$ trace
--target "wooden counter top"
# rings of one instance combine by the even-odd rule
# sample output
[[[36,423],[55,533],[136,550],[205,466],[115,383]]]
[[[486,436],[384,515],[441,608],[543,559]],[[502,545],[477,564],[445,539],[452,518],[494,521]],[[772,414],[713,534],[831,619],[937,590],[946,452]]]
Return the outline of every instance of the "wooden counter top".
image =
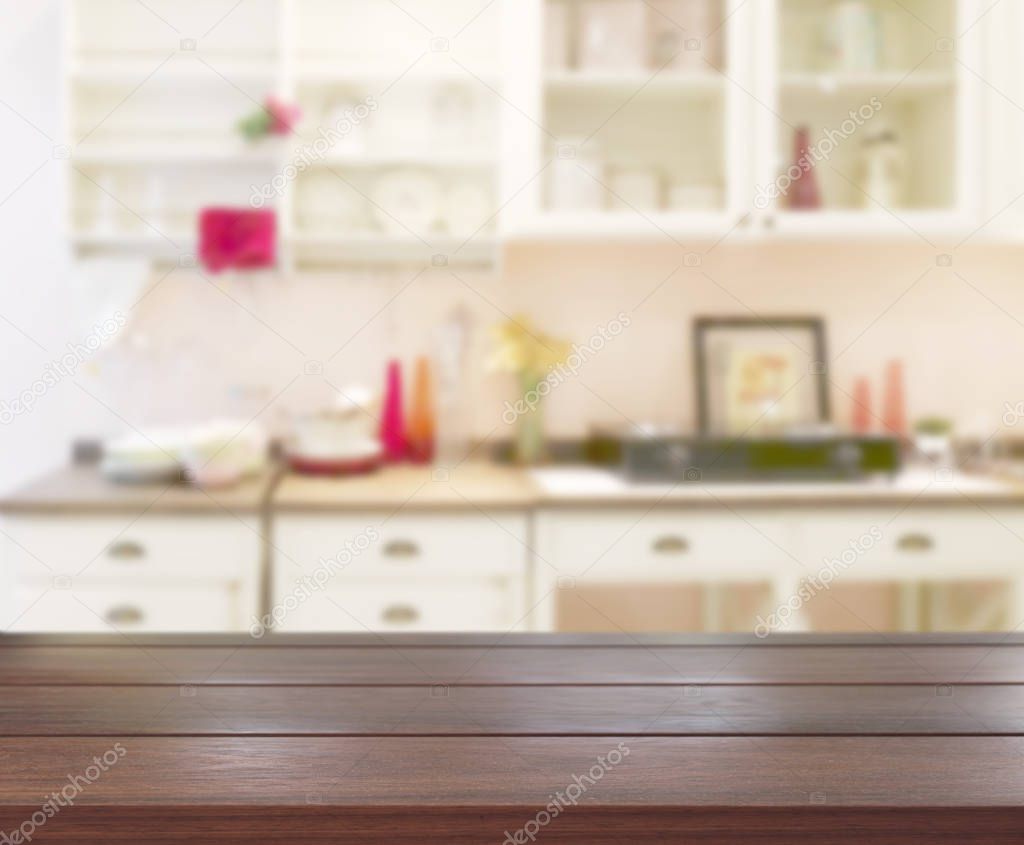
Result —
[[[454,468],[401,465],[363,476],[338,479],[285,474],[275,490],[272,499],[275,511],[353,510],[358,509],[455,509],[462,510],[508,508],[526,509],[538,504],[540,492],[527,471],[514,467],[468,462]]]
[[[108,481],[95,466],[70,466],[51,473],[0,499],[0,513],[39,513],[62,514],[87,513],[223,513],[228,511],[238,513],[252,513],[261,511],[271,486],[273,475],[271,471],[230,488],[202,490],[183,482],[167,484],[125,484]]]
[[[272,472],[229,489],[202,491],[185,484],[161,485],[114,484],[104,479],[96,469],[67,467],[0,499],[0,513],[144,512],[179,513],[255,512],[268,505],[276,512],[379,510],[469,510],[549,508],[781,506],[804,507],[894,505],[1024,505],[1024,483],[969,477],[952,482],[905,474],[893,482],[773,483],[731,483],[629,484],[611,472],[590,468],[559,467],[537,471],[482,462],[468,462],[454,468],[401,465],[361,477],[324,478]]]
[[[298,841],[320,843],[413,843],[435,835],[445,843],[520,842],[587,843],[693,841],[708,843],[1019,842],[1024,811],[1024,636],[870,636],[823,637],[565,636],[270,636],[266,638],[171,636],[10,636],[0,637],[0,829],[17,829],[73,776],[87,774],[95,758],[113,760],[63,808],[35,828],[33,841],[82,843]]]

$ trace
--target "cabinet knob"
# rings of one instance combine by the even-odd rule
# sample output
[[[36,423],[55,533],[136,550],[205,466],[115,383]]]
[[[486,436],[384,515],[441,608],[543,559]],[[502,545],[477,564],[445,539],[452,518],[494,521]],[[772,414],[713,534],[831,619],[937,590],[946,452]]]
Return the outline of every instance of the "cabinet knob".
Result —
[[[396,604],[385,608],[381,615],[382,620],[388,624],[403,625],[412,624],[419,620],[420,614],[416,608],[410,605],[402,604]]]
[[[909,552],[922,552],[929,551],[934,548],[935,542],[930,536],[919,533],[910,533],[902,536],[898,539],[896,545],[899,550]]]
[[[689,549],[689,543],[684,537],[669,535],[656,538],[652,544],[653,551],[658,554],[667,554],[674,555],[685,554]]]
[[[142,544],[131,540],[122,540],[113,543],[108,547],[107,552],[110,557],[120,562],[132,562],[137,561],[145,557],[145,549]]]
[[[110,623],[117,626],[124,625],[137,625],[144,621],[145,615],[141,609],[135,606],[129,605],[118,605],[109,609],[105,614],[105,619]]]
[[[413,541],[407,540],[394,540],[387,543],[383,548],[383,554],[387,557],[399,559],[406,559],[419,556],[421,552],[419,545]]]

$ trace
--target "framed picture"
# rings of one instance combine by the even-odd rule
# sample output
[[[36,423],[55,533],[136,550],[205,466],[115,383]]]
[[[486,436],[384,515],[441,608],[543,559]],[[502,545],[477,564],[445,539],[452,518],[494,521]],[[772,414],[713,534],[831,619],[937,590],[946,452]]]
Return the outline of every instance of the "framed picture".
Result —
[[[824,324],[820,319],[807,317],[761,319],[741,317],[737,318],[698,318],[694,325],[694,333],[699,431],[703,435],[731,437],[781,436],[800,428],[827,423],[830,419]]]

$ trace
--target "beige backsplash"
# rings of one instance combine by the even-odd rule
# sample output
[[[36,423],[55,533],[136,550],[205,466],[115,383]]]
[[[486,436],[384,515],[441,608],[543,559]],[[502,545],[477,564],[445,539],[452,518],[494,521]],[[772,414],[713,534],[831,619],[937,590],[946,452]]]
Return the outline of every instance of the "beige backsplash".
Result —
[[[631,420],[689,424],[694,410],[690,324],[694,315],[823,315],[827,321],[832,368],[834,414],[841,423],[849,419],[849,399],[843,394],[860,374],[871,377],[877,409],[884,363],[894,357],[906,361],[909,416],[939,414],[953,417],[963,429],[988,433],[998,426],[1006,404],[1024,400],[1024,369],[1017,364],[1024,350],[1024,288],[1020,277],[1024,248],[968,246],[955,253],[952,267],[940,266],[931,247],[869,244],[718,246],[696,267],[684,266],[685,249],[671,245],[533,245],[510,248],[498,273],[431,268],[412,281],[413,272],[304,274],[291,278],[218,279],[222,294],[188,270],[177,270],[157,286],[138,307],[130,330],[149,343],[145,362],[125,370],[110,356],[97,374],[106,394],[140,423],[194,419],[217,414],[253,414],[274,398],[263,419],[280,421],[285,412],[311,408],[330,399],[333,389],[358,381],[378,386],[387,356],[411,357],[430,349],[437,323],[460,307],[475,324],[466,389],[470,411],[467,427],[474,436],[502,436],[502,402],[515,390],[510,378],[484,371],[489,348],[488,326],[508,314],[527,313],[544,329],[582,343],[622,311],[632,324],[549,397],[547,415],[550,434],[579,435],[591,424]],[[303,373],[307,361],[323,362],[325,378]]]

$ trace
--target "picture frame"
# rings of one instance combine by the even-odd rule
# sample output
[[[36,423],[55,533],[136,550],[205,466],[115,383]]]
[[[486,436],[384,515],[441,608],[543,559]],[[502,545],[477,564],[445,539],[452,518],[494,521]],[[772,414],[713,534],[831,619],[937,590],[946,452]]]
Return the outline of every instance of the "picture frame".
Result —
[[[830,421],[826,336],[823,319],[811,316],[759,318],[761,317],[699,317],[694,320],[693,332],[698,428],[701,435],[723,437],[781,436],[818,427]]]

